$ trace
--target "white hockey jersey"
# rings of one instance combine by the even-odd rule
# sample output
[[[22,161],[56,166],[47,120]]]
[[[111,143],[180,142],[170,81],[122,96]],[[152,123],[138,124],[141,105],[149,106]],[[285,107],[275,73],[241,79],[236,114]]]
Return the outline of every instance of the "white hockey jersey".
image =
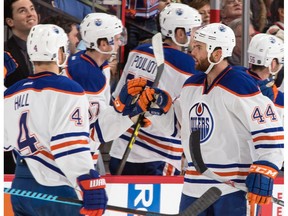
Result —
[[[89,110],[90,132],[90,141],[89,141],[93,154],[93,158],[95,165],[97,162],[99,152],[98,148],[100,144],[110,141],[118,137],[128,129],[133,123],[128,116],[122,116],[122,114],[115,112],[114,108],[109,105],[111,100],[110,85],[110,68],[107,61],[103,63],[100,67],[92,58],[85,54],[85,51],[80,51],[68,59],[68,68],[66,71],[67,76],[81,85],[85,91],[89,101]]]
[[[135,143],[130,153],[127,161],[137,163],[160,161],[164,161],[174,166],[172,169],[177,169],[181,172],[181,158],[183,151],[179,137],[174,137],[177,133],[175,126],[175,134],[170,136],[165,135],[158,129],[156,128],[152,125],[146,128],[141,128],[138,135]],[[182,52],[172,48],[168,44],[163,44],[164,50],[165,63],[164,70],[160,79],[158,87],[168,92],[171,96],[173,100],[180,95],[181,88],[187,78],[196,73],[194,67],[194,60],[188,55]],[[129,56],[119,82],[113,95],[115,99],[119,94],[123,85],[130,79],[137,77],[142,77],[148,80],[148,85],[152,87],[157,71],[157,65],[154,57],[152,45],[150,44],[143,44],[138,47],[129,53]],[[133,129],[131,128],[118,139],[114,140],[110,151],[110,155],[121,160],[131,136]],[[167,173],[171,173],[171,169]]]
[[[239,183],[245,183],[249,168],[253,161],[262,160],[270,161],[281,168],[283,161],[284,134],[281,120],[272,101],[267,97],[262,95],[255,81],[246,73],[228,66],[213,82],[210,87],[207,87],[205,72],[198,74],[188,79],[185,83],[179,99],[181,110],[181,139],[185,154],[188,161],[188,169],[185,175],[184,182],[183,193],[189,196],[195,197],[199,197],[208,189],[213,186],[219,187],[222,191],[222,195],[234,192],[236,189],[206,177],[198,173],[193,165],[189,150],[189,139],[191,131],[200,129],[201,133],[201,150],[204,162],[209,169],[221,176]]]
[[[284,93],[277,89],[276,85],[274,84],[275,91],[274,89],[275,98],[273,102],[276,108],[280,118],[282,119],[283,124],[284,126]],[[261,78],[255,73],[250,70],[246,70],[246,71],[251,77],[257,81],[261,80]]]
[[[276,85],[274,83],[275,87],[271,87],[274,88],[275,88],[274,92],[275,97],[273,101],[274,104],[276,108],[280,118],[282,119],[283,124],[284,126],[284,93],[282,92],[278,89],[276,89],[277,88]],[[257,74],[250,69],[242,66],[233,66],[232,65],[233,69],[239,70],[243,70],[244,71],[252,77],[257,83],[262,80]],[[268,97],[268,95],[265,95],[265,91],[263,94],[263,92],[261,93]]]
[[[68,185],[72,187],[77,187],[76,178],[79,176],[90,172],[88,171],[94,168],[91,156],[89,142],[89,117],[87,112],[89,105],[88,101],[83,89],[80,85],[64,76],[59,76],[50,72],[43,72],[27,78],[18,82],[6,90],[4,94],[4,144],[6,148],[16,149],[25,160],[31,172],[36,180],[39,184],[51,186]]]

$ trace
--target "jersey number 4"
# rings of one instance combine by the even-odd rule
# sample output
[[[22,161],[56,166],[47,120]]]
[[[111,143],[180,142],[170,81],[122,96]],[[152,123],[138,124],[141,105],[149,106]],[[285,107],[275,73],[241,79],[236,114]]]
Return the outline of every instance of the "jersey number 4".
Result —
[[[27,124],[28,112],[25,112],[21,114],[21,115],[19,123],[19,134],[17,142],[18,142],[18,146],[20,151],[25,153],[26,154],[32,154],[38,150],[36,146],[36,145],[38,142],[38,141],[35,135],[30,133]]]

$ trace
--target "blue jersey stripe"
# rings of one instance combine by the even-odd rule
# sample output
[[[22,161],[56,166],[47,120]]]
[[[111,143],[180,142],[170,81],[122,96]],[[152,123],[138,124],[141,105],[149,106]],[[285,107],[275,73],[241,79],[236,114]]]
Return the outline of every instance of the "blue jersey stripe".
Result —
[[[69,155],[85,151],[89,151],[90,153],[90,148],[88,148],[82,147],[84,148],[79,148],[63,152],[59,153],[54,155],[54,158],[57,159],[64,156],[69,156]]]
[[[140,129],[141,133],[142,133],[152,138],[157,139],[164,142],[167,142],[175,144],[181,145],[181,140],[172,139],[158,136],[154,135],[151,134],[144,131]]]
[[[36,161],[37,161],[45,166],[61,175],[65,176],[63,172],[57,167],[56,167],[42,159],[42,158],[37,157],[39,156],[20,156],[23,158],[27,158],[32,159]]]
[[[254,135],[258,134],[259,133],[267,133],[276,132],[280,132],[284,131],[283,127],[277,127],[275,128],[270,128],[256,131],[252,131],[251,134]]]
[[[184,182],[192,183],[207,184],[224,184],[217,181],[213,180],[201,179],[194,179],[184,178]],[[239,179],[232,179],[232,181],[239,183],[245,183],[245,180]]]
[[[149,145],[143,143],[137,140],[136,139],[135,144],[136,144],[142,147],[158,154],[165,157],[170,159],[173,160],[181,160],[181,156],[174,156],[161,151],[154,148]],[[120,138],[121,138],[128,141],[130,140],[130,137],[129,137],[125,135],[121,135]]]
[[[204,164],[209,168],[249,168],[251,164],[241,164],[235,163],[237,164]],[[187,166],[194,167],[193,163],[191,162],[187,164],[189,165]]]
[[[89,137],[89,133],[83,132],[72,132],[74,133],[70,133],[60,134],[56,136],[54,136],[51,138],[51,142],[52,141],[58,140],[70,137],[77,137],[82,136]]]
[[[266,149],[269,148],[273,149],[278,148],[284,148],[284,144],[261,144],[259,145],[255,145],[255,149],[259,149],[262,148]]]
[[[105,141],[102,134],[100,127],[98,122],[100,121],[96,120],[95,125],[95,127],[97,135],[98,138],[101,143],[105,143]]]

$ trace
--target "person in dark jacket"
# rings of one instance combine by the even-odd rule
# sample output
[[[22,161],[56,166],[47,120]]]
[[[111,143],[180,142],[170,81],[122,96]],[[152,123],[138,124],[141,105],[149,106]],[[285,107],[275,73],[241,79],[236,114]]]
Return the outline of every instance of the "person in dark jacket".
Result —
[[[4,83],[5,86],[8,87],[12,85],[18,81],[28,77],[29,73],[33,72],[33,68],[31,63],[27,54],[26,43],[27,38],[31,28],[38,24],[38,15],[33,4],[31,0],[5,0],[4,5],[4,19],[6,24],[11,31],[13,35],[4,43],[4,50],[10,52],[18,64],[19,65],[15,72],[7,76]]]

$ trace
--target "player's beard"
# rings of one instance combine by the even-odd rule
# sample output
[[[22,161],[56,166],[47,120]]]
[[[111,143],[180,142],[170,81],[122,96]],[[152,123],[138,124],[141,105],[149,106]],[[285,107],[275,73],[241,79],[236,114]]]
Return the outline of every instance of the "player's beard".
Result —
[[[196,64],[195,69],[201,71],[205,72],[208,68],[210,64],[207,57],[206,58],[202,60],[198,60],[198,64]]]

